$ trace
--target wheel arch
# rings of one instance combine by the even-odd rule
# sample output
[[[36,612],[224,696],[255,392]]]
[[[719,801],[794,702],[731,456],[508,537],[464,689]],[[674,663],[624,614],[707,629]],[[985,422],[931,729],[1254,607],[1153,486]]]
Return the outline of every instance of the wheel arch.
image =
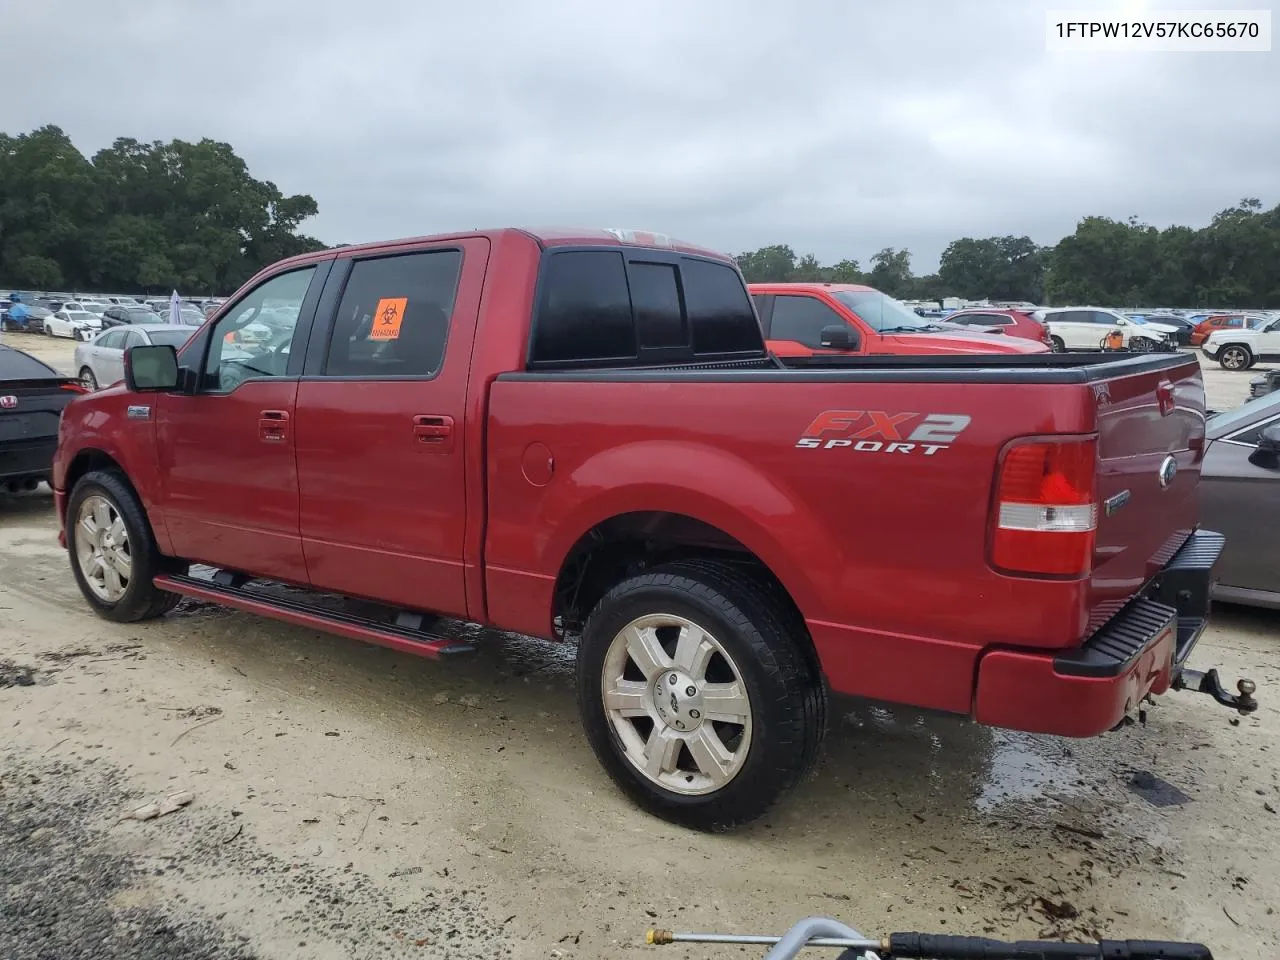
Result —
[[[612,515],[593,524],[575,540],[561,561],[556,577],[553,599],[553,615],[562,632],[580,627],[600,599],[618,582],[655,566],[678,560],[708,559],[740,566],[744,576],[753,577],[773,590],[799,623],[803,623],[802,609],[793,591],[775,569],[756,549],[716,524],[689,514],[662,510],[638,510]]]
[[[167,529],[163,523],[157,523],[153,517],[146,498],[129,476],[128,472],[117,458],[105,450],[95,447],[87,447],[77,452],[68,463],[62,481],[62,488],[68,498],[79,480],[89,473],[98,470],[111,470],[118,474],[122,482],[133,494],[141,505],[144,518],[151,528],[152,533],[161,552],[170,556],[172,551]]]
[[[733,556],[763,568],[786,592],[791,602],[808,618],[821,620],[838,592],[848,545],[839,542],[819,513],[816,498],[791,488],[786,479],[733,452],[707,443],[651,439],[618,444],[557,468],[555,480],[530,497],[522,487],[500,497],[492,485],[484,561],[488,620],[505,629],[547,637],[563,634],[553,621],[566,613],[586,615],[581,608],[589,595],[578,591],[576,605],[566,591],[576,563],[585,556],[599,558],[603,550],[651,560],[656,556]],[[614,564],[619,574],[629,566]]]

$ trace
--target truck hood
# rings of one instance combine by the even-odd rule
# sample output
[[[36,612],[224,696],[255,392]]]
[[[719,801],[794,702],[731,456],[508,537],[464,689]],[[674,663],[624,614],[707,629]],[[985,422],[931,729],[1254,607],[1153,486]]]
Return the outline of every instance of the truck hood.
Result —
[[[1050,352],[1047,345],[1021,337],[973,332],[959,333],[948,331],[890,334],[880,337],[883,343],[904,353],[935,354],[1029,354]]]

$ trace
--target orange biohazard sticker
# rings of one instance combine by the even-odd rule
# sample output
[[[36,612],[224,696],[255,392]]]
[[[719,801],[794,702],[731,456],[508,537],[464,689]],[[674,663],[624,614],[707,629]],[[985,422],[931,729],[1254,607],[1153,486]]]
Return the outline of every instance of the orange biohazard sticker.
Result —
[[[405,310],[407,306],[407,298],[386,298],[378,301],[373,317],[372,327],[369,336],[370,340],[391,340],[398,339]]]

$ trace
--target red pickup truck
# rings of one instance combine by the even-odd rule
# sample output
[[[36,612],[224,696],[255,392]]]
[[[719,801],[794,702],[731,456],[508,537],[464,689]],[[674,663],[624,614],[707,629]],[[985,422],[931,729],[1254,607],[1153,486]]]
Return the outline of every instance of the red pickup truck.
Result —
[[[257,275],[181,348],[135,347],[125,357],[126,382],[72,401],[63,418],[52,483],[73,572],[89,605],[103,617],[126,622],[161,616],[186,595],[430,657],[470,651],[456,619],[550,639],[577,639],[578,700],[589,741],[614,781],[651,812],[698,827],[720,827],[756,818],[812,764],[824,732],[828,691],[971,715],[985,724],[1078,737],[1098,734],[1193,673],[1184,664],[1207,620],[1209,578],[1223,538],[1197,529],[1197,484],[1205,430],[1202,380],[1194,357],[1059,355],[860,357],[827,369],[786,369],[766,351],[750,295],[730,258],[646,233],[504,229],[330,250],[283,261]],[[227,336],[252,323],[271,329],[252,345],[227,346]],[[1195,684],[1241,710],[1255,702],[1223,692],[1214,674]]]
[[[852,284],[816,283],[756,283],[749,286],[770,351],[782,359],[832,355],[860,356],[879,355],[1001,354],[1045,353],[1051,350],[1050,344],[962,328],[956,325],[922,318],[904,305],[872,287]]]

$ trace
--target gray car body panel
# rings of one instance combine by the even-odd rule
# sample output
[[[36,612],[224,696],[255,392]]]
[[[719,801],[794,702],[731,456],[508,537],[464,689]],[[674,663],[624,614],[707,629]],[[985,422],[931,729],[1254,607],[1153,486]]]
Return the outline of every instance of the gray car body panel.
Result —
[[[1253,399],[1241,407],[1208,420],[1206,432],[1207,447],[1199,485],[1202,526],[1224,534],[1227,544],[1215,569],[1214,598],[1224,601],[1280,609],[1280,467],[1261,466],[1251,461],[1258,432],[1266,426],[1280,425],[1280,392]]]

